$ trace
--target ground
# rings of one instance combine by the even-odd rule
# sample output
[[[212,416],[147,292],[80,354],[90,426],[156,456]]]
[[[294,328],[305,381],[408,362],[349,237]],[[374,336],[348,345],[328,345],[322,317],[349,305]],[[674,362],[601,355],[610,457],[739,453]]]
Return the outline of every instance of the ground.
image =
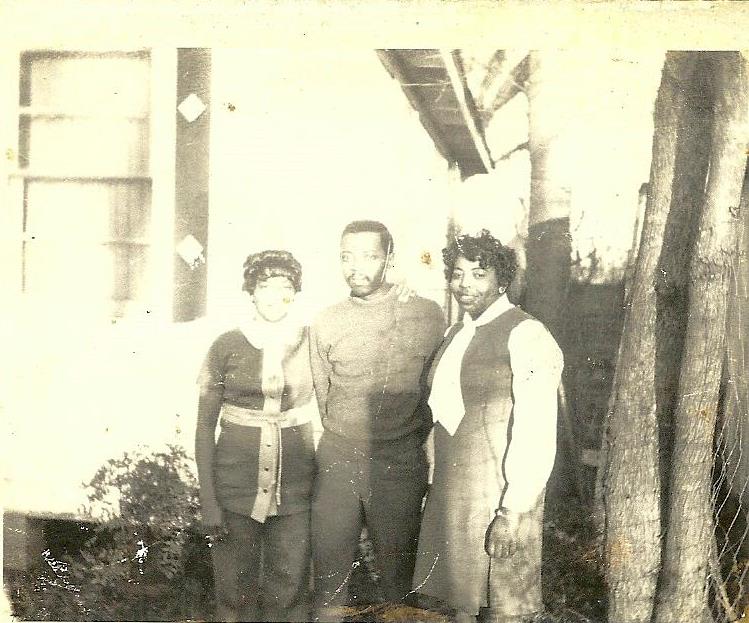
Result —
[[[594,530],[588,507],[566,491],[552,491],[547,499],[544,550],[544,598],[549,612],[537,619],[537,623],[598,623],[605,620],[605,589]],[[177,591],[167,587],[129,586],[125,597],[115,611],[107,610],[109,620],[154,620],[156,613],[164,613],[164,619],[210,620],[212,609],[211,572],[208,549],[202,547],[196,539],[189,563],[191,572],[183,578]],[[88,614],[74,603],[75,593],[62,589],[51,580],[48,565],[30,574],[17,574],[6,576],[6,584],[17,618],[24,620],[95,620],[92,610]],[[351,580],[352,607],[349,620],[371,623],[392,623],[396,621],[421,621],[433,623],[450,620],[443,613],[402,606],[394,609],[379,605],[367,605],[377,602],[376,576],[371,566],[371,552],[367,543],[362,544],[363,557]],[[51,522],[47,528],[47,535],[53,545],[46,560],[75,560],[77,550],[82,546],[86,530],[70,522]],[[84,595],[96,591],[96,587],[78,587]],[[147,598],[148,608],[143,610],[143,598]]]

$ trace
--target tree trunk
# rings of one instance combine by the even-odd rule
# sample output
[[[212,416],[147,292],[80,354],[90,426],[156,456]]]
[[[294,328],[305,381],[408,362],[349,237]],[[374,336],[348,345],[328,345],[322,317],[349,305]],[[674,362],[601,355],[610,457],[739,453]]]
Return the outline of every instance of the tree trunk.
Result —
[[[688,67],[678,75],[665,74],[664,78],[684,96],[674,98],[675,114],[675,150],[671,196],[656,276],[656,356],[655,371],[657,418],[659,430],[659,442],[661,497],[661,510],[665,511],[667,495],[675,400],[686,321],[688,265],[696,234],[698,217],[704,196],[703,192],[707,171],[712,111],[705,80],[691,79],[695,74]],[[638,207],[632,250],[626,266],[624,281],[625,305],[630,307],[634,273],[644,214],[644,207],[651,192],[647,183],[640,190],[642,207]],[[605,438],[602,445],[601,468],[597,475],[595,488],[597,529],[603,531],[603,492],[607,446]],[[678,62],[696,66],[700,52],[668,55]],[[612,397],[616,395],[618,376],[615,370]],[[689,79],[685,84],[678,81],[685,78]]]
[[[618,392],[619,380],[618,366],[615,366],[613,376],[611,393],[609,398],[608,407],[603,419],[598,462],[594,484],[593,521],[596,534],[596,545],[600,559],[604,556],[603,548],[605,543],[605,504],[604,499],[608,459],[608,444],[607,433],[609,426],[609,420],[614,406],[613,401]],[[624,307],[629,308],[631,299],[635,265],[642,236],[642,229],[645,211],[649,193],[649,184],[642,184],[638,196],[637,213],[634,228],[632,245],[628,253],[623,279]],[[621,356],[621,337],[617,354],[617,362]]]
[[[656,356],[656,275],[672,198],[672,184],[676,164],[677,138],[686,97],[678,85],[690,79],[695,60],[690,54],[667,54],[654,112],[655,130],[648,199],[645,212],[642,235],[632,283],[632,295],[626,310],[606,435],[607,446],[604,497],[606,534],[605,549],[607,579],[609,590],[609,623],[649,623],[652,617],[660,558],[660,494],[658,432],[655,378]]]
[[[736,261],[729,278],[726,331],[726,356],[722,391],[722,409],[719,413],[715,436],[716,463],[712,475],[714,518],[716,526],[709,570],[710,585],[716,589],[716,603],[712,611],[734,622],[749,603],[749,581],[741,580],[742,568],[740,561],[749,561],[749,539],[746,534],[749,524],[749,367],[749,267],[749,165],[745,172],[739,216],[743,224],[739,225],[736,248]]]
[[[526,289],[524,303],[526,309],[544,323],[561,344],[561,323],[569,283],[571,246],[569,237],[570,183],[568,172],[569,163],[559,139],[572,111],[572,103],[567,95],[569,91],[569,80],[574,79],[560,54],[535,51],[529,55],[530,66],[527,90],[529,105],[529,147],[531,163],[531,179],[528,240],[526,247]]]
[[[528,142],[531,167],[530,202],[528,214],[528,235],[526,246],[525,289],[522,307],[544,323],[565,351],[563,324],[569,285],[571,261],[571,244],[569,232],[570,192],[569,159],[560,140],[575,109],[570,96],[569,81],[576,78],[563,52],[532,51],[528,58],[528,80],[526,86],[529,108]],[[566,419],[559,419],[559,452],[548,490],[551,497],[566,496],[579,481],[578,471],[580,458],[575,443],[564,426]]]
[[[696,248],[690,267],[689,313],[679,385],[679,395],[675,416],[675,431],[672,467],[669,524],[666,538],[661,581],[656,604],[656,623],[680,623],[704,620],[707,610],[706,573],[712,532],[711,473],[713,462],[713,442],[724,353],[727,296],[726,292],[729,267],[735,259],[735,246],[738,227],[738,209],[747,156],[747,65],[739,52],[710,53],[710,69],[715,81],[715,116],[712,136],[710,167]]]
[[[739,230],[737,245],[737,259],[735,269],[732,274],[728,291],[728,307],[726,357],[726,388],[720,433],[717,444],[722,454],[726,493],[734,498],[733,503],[745,509],[744,513],[749,513],[749,251],[749,165],[745,173],[740,208],[740,218],[743,223]],[[749,538],[743,543],[745,558],[749,559]]]
[[[657,309],[656,332],[656,396],[659,437],[662,525],[666,527],[667,521],[670,469],[673,444],[673,418],[678,394],[679,374],[687,322],[689,267],[699,227],[699,217],[704,201],[704,192],[709,160],[713,112],[713,100],[709,69],[703,65],[710,60],[701,52],[684,53],[694,60],[695,68],[692,78],[686,83],[675,85],[684,92],[683,110],[680,119],[678,131],[671,204],[664,234],[662,252],[656,275],[656,303]]]

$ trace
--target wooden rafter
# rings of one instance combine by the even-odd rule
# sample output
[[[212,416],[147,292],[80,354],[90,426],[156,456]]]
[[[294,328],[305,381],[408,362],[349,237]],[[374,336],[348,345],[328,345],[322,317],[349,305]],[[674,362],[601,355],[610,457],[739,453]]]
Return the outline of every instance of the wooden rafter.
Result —
[[[457,100],[475,147],[487,172],[491,170],[494,166],[485,138],[475,111],[475,106],[471,100],[463,72],[459,64],[458,52],[454,50],[441,50],[441,54]]]
[[[466,83],[466,77],[458,52],[448,54],[448,64],[440,49],[389,49],[376,51],[385,68],[399,83],[411,106],[419,113],[420,121],[432,139],[439,153],[450,163],[456,164],[464,178],[479,173],[486,173],[492,166],[475,103]]]
[[[486,90],[482,90],[481,96],[479,100],[479,106],[484,124],[488,121],[497,110],[509,102],[515,95],[524,90],[529,73],[529,65],[528,54],[525,50],[512,55],[505,55],[501,68],[491,82],[487,82]]]
[[[425,103],[413,84],[411,77],[406,75],[403,65],[393,51],[385,50],[377,50],[378,57],[388,71],[401,85],[403,91],[413,108],[419,113],[420,121],[431,137],[439,153],[450,163],[457,161],[446,141],[442,131],[429,112]]]

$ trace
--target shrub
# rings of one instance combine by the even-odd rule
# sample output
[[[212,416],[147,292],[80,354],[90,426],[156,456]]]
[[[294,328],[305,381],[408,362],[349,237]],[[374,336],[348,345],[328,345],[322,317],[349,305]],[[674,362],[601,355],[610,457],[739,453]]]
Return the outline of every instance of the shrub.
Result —
[[[190,467],[191,460],[180,446],[168,446],[165,451],[152,453],[134,452],[109,461],[99,469],[87,487],[88,504],[85,509],[87,515],[102,519],[90,525],[90,536],[84,543],[78,555],[65,562],[54,559],[49,550],[44,553],[44,567],[36,574],[31,591],[19,600],[18,617],[40,620],[182,620],[205,616],[210,583],[210,566],[206,549],[198,531],[198,488]]]

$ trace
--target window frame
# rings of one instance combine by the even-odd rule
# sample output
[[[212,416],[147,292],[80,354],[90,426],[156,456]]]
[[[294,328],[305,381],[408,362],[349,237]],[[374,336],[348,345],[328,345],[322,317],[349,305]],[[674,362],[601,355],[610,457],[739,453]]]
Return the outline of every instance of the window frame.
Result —
[[[114,316],[115,304],[104,318],[92,318],[84,313],[79,315],[82,319],[106,322],[126,322],[132,320],[170,320],[172,316],[173,266],[173,234],[175,211],[175,164],[174,151],[176,132],[175,113],[177,94],[177,50],[173,48],[139,48],[115,50],[90,49],[60,50],[44,48],[22,49],[6,49],[3,55],[0,72],[5,87],[0,109],[11,111],[13,123],[3,124],[6,129],[0,136],[3,146],[4,199],[0,219],[3,251],[0,255],[4,268],[0,270],[0,275],[22,307],[44,301],[48,296],[25,291],[24,247],[28,241],[25,226],[27,210],[25,189],[29,180],[42,179],[62,182],[80,180],[95,182],[111,180],[136,181],[150,186],[150,207],[149,226],[145,236],[133,244],[142,244],[148,248],[147,289],[137,301],[136,312],[119,317]],[[144,175],[69,175],[40,171],[20,166],[21,120],[26,116],[86,118],[88,114],[77,115],[72,111],[43,109],[21,104],[22,56],[35,54],[74,57],[111,57],[132,56],[149,58],[149,104],[147,118],[148,127],[148,164]],[[126,244],[134,241],[117,239],[113,234],[110,240],[101,240],[102,244]],[[77,312],[75,300],[55,302],[69,307],[71,312]],[[115,118],[128,118],[133,116],[122,114]],[[107,118],[106,113],[94,117]]]

